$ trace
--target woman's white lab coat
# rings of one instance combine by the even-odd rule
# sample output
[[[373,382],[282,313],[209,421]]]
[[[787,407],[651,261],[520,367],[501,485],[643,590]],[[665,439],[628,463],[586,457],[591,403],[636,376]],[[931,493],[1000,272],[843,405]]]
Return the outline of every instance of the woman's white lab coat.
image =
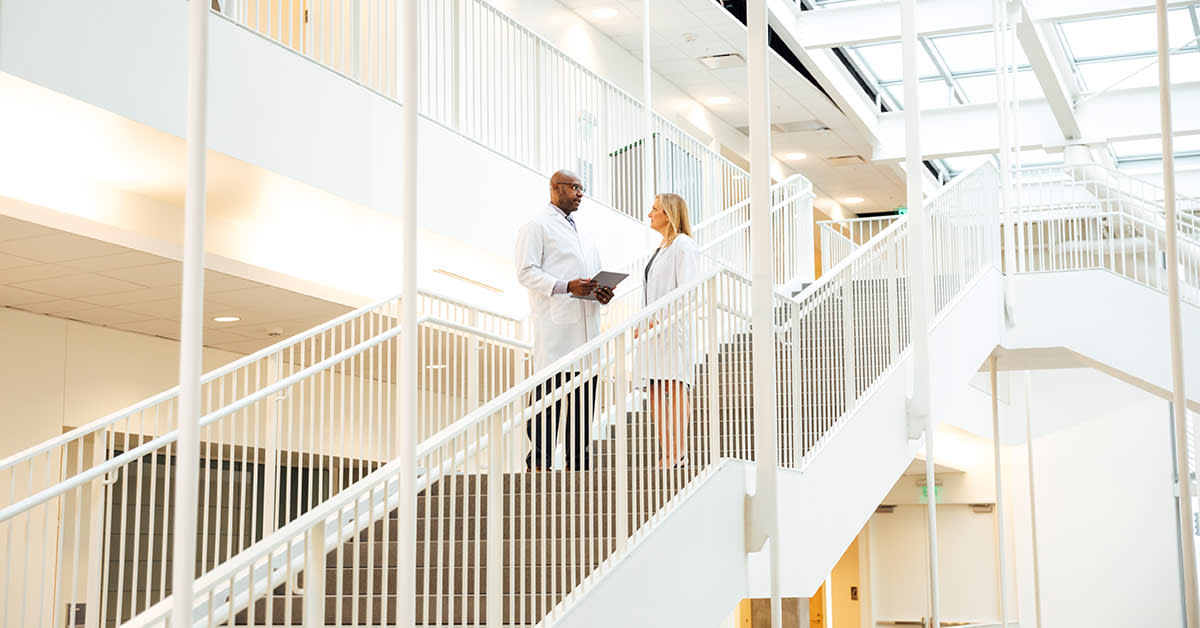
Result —
[[[655,324],[650,328],[643,327],[640,332],[644,340],[635,359],[635,372],[644,387],[647,380],[676,380],[691,385],[694,379],[693,341],[694,335],[690,320],[694,313],[682,311],[676,307],[662,310],[651,318]],[[649,305],[670,292],[697,279],[701,272],[702,255],[698,245],[690,236],[680,234],[664,249],[660,250],[651,263],[644,287],[645,304]]]

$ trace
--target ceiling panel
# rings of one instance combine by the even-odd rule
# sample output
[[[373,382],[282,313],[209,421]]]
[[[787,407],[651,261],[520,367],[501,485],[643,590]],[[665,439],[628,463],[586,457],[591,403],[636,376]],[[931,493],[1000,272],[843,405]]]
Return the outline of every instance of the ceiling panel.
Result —
[[[177,340],[179,336],[181,265],[178,261],[0,215],[0,246],[6,251],[0,254],[0,306],[91,324]],[[209,269],[205,273],[205,345],[237,353],[253,352],[280,340],[271,330],[282,330],[283,335],[293,335],[350,311],[350,307]],[[210,320],[217,315],[241,316],[241,320],[227,325]]]

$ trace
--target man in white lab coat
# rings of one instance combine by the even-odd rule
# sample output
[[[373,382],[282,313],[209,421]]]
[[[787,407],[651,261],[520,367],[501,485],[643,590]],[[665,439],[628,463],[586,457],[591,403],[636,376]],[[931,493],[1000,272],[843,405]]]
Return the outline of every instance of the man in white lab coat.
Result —
[[[600,287],[590,279],[601,270],[600,258],[594,243],[576,224],[572,215],[579,207],[585,191],[580,179],[572,171],[560,170],[550,178],[550,202],[519,230],[516,244],[515,263],[520,283],[527,289],[534,331],[533,369],[536,373],[600,334],[600,306],[609,302],[613,295],[612,288]],[[558,399],[532,418],[527,426],[532,451],[527,461],[529,469],[549,469],[552,465],[557,431],[563,428],[567,467],[578,470],[589,469],[590,423],[597,382],[595,377],[582,380],[575,376],[580,365],[569,365],[535,389],[534,401],[554,394]],[[579,299],[592,294],[596,300]]]

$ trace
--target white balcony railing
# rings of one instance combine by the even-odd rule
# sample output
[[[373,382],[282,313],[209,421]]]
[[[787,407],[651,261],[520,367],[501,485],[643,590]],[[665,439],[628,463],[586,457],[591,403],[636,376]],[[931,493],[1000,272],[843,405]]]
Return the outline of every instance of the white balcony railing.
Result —
[[[1120,172],[1096,166],[1025,169],[1019,172],[1016,181],[1019,190],[1016,220],[1017,267],[1022,272],[1039,272],[1096,269],[1105,269],[1157,290],[1166,291],[1167,272],[1165,248],[1166,228],[1160,188]],[[1200,217],[1181,210],[1177,222],[1181,297],[1191,303],[1200,305]],[[1180,198],[1180,210],[1195,205],[1194,199]]]
[[[866,217],[818,221],[817,226],[823,271],[833,268],[858,248],[880,233],[900,216],[884,216],[882,217]]]
[[[591,197],[641,221],[648,210],[642,185],[642,163],[646,156],[644,107],[639,101],[483,0],[412,0],[420,3],[419,113],[543,174],[565,168],[578,172]],[[395,21],[397,0],[328,1],[308,3],[261,0],[225,0],[219,14],[296,51],[390,98],[398,98]],[[694,222],[700,222],[749,198],[749,178],[746,172],[659,115],[653,115],[654,191],[678,193],[688,201]]]

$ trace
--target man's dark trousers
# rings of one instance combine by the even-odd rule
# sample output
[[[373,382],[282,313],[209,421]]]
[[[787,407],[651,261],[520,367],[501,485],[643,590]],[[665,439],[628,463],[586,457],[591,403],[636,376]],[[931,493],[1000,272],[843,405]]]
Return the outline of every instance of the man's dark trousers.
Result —
[[[585,470],[590,468],[589,448],[590,444],[590,425],[597,384],[597,376],[581,382],[577,373],[559,373],[534,389],[534,403],[544,397],[553,396],[558,389],[566,386],[570,388],[561,391],[563,397],[552,402],[543,410],[535,414],[527,424],[527,431],[533,449],[527,459],[527,467],[552,468],[555,448],[555,437],[562,422],[566,467],[575,470]]]

